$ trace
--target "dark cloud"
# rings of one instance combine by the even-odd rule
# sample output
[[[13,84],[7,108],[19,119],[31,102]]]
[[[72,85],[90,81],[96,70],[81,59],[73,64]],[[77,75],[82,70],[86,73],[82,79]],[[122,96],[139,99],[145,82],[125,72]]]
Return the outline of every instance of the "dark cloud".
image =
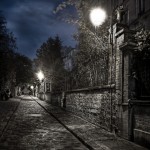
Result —
[[[66,45],[75,46],[75,42],[72,37],[73,33],[76,31],[76,27],[70,24],[68,24],[64,22],[59,19],[60,18],[59,14],[53,14],[53,12],[54,8],[63,0],[11,0],[13,1],[5,0],[1,0],[0,3],[0,8],[4,13],[6,17],[10,31],[13,31],[15,35],[17,38],[17,44],[20,52],[32,58],[35,56],[35,52],[37,48],[39,48],[42,43],[47,40],[49,36],[55,37],[53,36],[59,35],[60,36],[62,40],[64,45]]]

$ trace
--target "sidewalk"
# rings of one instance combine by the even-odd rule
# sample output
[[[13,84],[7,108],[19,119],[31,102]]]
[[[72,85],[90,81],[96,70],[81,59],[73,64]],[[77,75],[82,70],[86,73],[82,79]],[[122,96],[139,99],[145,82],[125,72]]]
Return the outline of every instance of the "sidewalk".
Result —
[[[105,130],[90,123],[77,116],[58,107],[54,106],[51,105],[34,97],[33,97],[47,112],[51,113],[53,117],[59,121],[59,123],[60,123],[75,136],[85,145],[90,149],[103,150],[148,150],[145,148],[128,141],[115,136],[115,135],[109,132],[105,131]]]
[[[17,108],[17,106],[18,106],[20,102],[20,98],[11,98],[11,100],[4,101],[0,101],[0,136],[3,132],[3,131],[7,124],[10,119]]]
[[[9,99],[11,100],[0,103],[0,112],[4,112],[2,111],[9,112],[4,115],[3,114],[3,119],[8,118],[7,123],[5,126],[1,126],[0,127],[4,127],[2,132],[0,136],[0,150],[88,150],[88,148],[84,145],[63,126],[52,116],[48,113],[35,101],[29,96],[24,95],[26,96],[20,98],[19,103],[16,103],[14,99]],[[15,105],[13,104],[19,104],[15,107],[14,108]],[[3,123],[1,122],[0,122],[0,126]],[[2,121],[1,118],[0,121]]]

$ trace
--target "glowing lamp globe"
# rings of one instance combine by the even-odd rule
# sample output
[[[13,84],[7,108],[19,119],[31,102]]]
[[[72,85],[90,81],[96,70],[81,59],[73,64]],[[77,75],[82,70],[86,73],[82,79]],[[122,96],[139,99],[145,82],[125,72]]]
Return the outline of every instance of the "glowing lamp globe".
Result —
[[[32,86],[29,87],[33,90],[34,88],[33,84]]]
[[[95,8],[91,10],[90,15],[90,19],[92,24],[96,27],[97,27],[103,24],[106,18],[106,12],[102,9],[98,7],[99,8]]]
[[[37,73],[37,76],[40,81],[42,81],[44,79],[44,75],[41,71]]]

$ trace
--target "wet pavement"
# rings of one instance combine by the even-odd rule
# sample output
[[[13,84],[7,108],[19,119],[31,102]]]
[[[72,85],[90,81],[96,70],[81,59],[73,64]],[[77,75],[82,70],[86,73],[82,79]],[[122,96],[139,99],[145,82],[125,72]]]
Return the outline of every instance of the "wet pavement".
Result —
[[[0,101],[0,134],[1,136],[3,132],[10,119],[13,115],[18,106],[20,102],[20,98],[16,98],[11,101]]]
[[[34,101],[29,97],[23,97],[19,103],[18,109],[15,112],[9,121],[8,125],[6,126],[4,130],[3,135],[1,133],[0,146],[0,150],[53,150],[58,149],[69,150],[73,149],[74,150],[86,150],[87,148],[75,137],[65,128],[55,119],[44,110],[38,103]],[[6,104],[13,103],[17,100],[13,99],[6,102],[8,103]],[[3,104],[5,106],[4,102],[0,103],[1,109]],[[14,110],[15,106],[12,106],[13,111]]]
[[[99,127],[95,126],[79,117],[58,107],[53,106],[49,104],[34,97],[26,96],[22,96],[22,97],[4,102],[0,102],[0,150],[84,150],[88,149],[105,150],[145,150],[147,149],[140,146],[125,140],[121,139]]]

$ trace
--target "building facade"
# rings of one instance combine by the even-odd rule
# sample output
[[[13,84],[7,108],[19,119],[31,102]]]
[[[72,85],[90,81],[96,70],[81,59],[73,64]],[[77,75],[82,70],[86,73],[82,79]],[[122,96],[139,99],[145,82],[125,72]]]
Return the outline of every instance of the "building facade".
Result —
[[[149,47],[139,50],[139,46],[137,42],[141,42],[140,35],[143,37],[144,33],[149,32],[150,26],[150,0],[111,0],[103,1],[97,0],[93,1],[89,0],[87,6],[82,5],[83,9],[81,8],[83,15],[82,19],[87,26],[85,27],[90,27],[89,20],[89,12],[91,12],[86,10],[89,9],[93,6],[99,6],[103,7],[107,10],[109,18],[110,27],[109,34],[110,44],[109,69],[109,73],[108,85],[87,88],[75,90],[70,91],[66,92],[66,109],[73,112],[90,121],[93,123],[101,126],[108,130],[113,131],[118,135],[126,139],[134,142],[144,146],[150,148],[150,85],[149,87],[150,79],[150,68],[149,66],[150,62]],[[83,38],[81,35],[78,42],[82,42]],[[146,38],[146,40],[149,40],[149,34]],[[100,35],[97,33],[98,37]]]
[[[116,99],[118,107],[118,133],[120,136],[130,140],[147,147],[150,148],[150,86],[148,85],[150,82],[150,69],[149,64],[150,62],[149,47],[139,50],[139,44],[137,47],[137,42],[138,38],[142,41],[145,41],[149,39],[149,35],[148,34],[145,40],[144,39],[144,34],[149,32],[150,26],[150,0],[112,0],[109,1],[111,10],[111,17],[117,19],[112,23],[113,45],[113,53],[115,60],[115,89]],[[141,36],[141,39],[138,37],[135,41],[135,35]]]

